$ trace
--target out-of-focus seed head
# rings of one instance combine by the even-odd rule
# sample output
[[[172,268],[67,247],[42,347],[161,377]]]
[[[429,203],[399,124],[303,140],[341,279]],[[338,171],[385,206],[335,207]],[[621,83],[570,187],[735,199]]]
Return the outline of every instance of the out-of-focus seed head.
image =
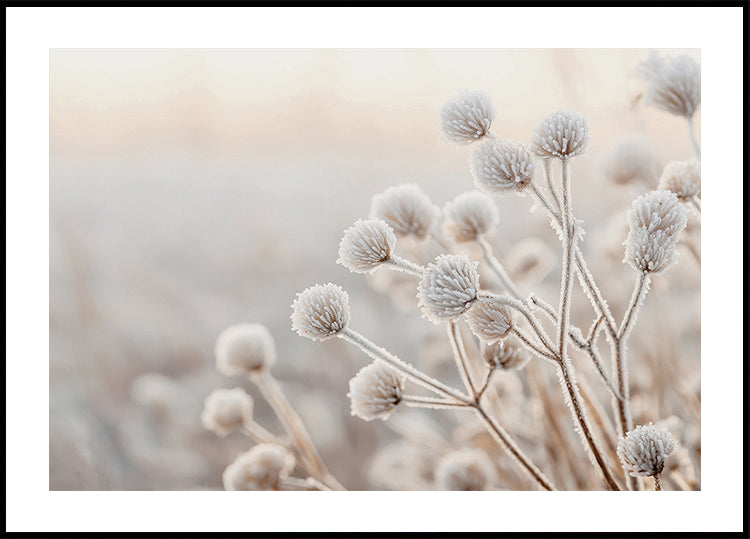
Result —
[[[174,379],[158,373],[146,373],[135,379],[130,389],[130,394],[131,398],[135,403],[144,408],[156,418],[163,419],[167,418],[178,409],[181,404],[180,395],[181,386],[179,382]]]
[[[625,261],[635,269],[645,273],[660,273],[667,269],[675,260],[675,248],[681,232],[685,227],[687,222],[686,211],[675,194],[670,191],[653,191],[636,198],[628,215],[629,233],[624,243],[625,247]]]
[[[466,92],[444,104],[440,110],[440,131],[443,138],[447,141],[457,145],[464,145],[477,141],[486,135],[489,131],[494,118],[494,110],[488,96],[480,92]]]
[[[531,138],[531,152],[544,159],[553,158],[567,159],[583,153],[588,143],[589,137],[588,133],[589,129],[587,119],[573,111],[559,110],[550,115],[535,128]]]
[[[485,298],[483,297],[474,302],[467,315],[467,320],[472,331],[479,339],[488,344],[494,343],[503,339],[507,336],[511,329],[513,324],[512,311],[504,301],[500,298],[495,297]]]
[[[502,340],[486,345],[483,350],[482,356],[489,367],[504,370],[520,370],[527,364],[530,358],[529,354],[523,349],[517,339],[513,336],[509,336]]]
[[[443,225],[443,231],[448,238],[459,243],[463,242],[476,241],[479,237],[492,231],[499,222],[499,213],[497,207],[491,198],[481,192],[474,191],[461,194],[452,201],[445,204],[443,211],[445,218]]]
[[[674,115],[691,118],[700,104],[701,100],[701,71],[700,64],[688,56],[682,55],[672,59],[663,59],[657,53],[652,52],[647,61],[640,64],[636,70],[636,74],[648,82],[648,86],[645,91],[643,97],[646,104]]]
[[[655,476],[662,472],[667,458],[677,445],[676,441],[668,431],[658,430],[652,423],[648,425],[641,425],[627,433],[625,437],[620,439],[617,449],[617,454],[626,470],[633,476]]]
[[[450,453],[440,460],[435,471],[435,481],[438,488],[442,490],[459,491],[484,490],[491,486],[495,480],[495,470],[488,456],[484,451],[477,449],[465,449]]]
[[[247,422],[252,420],[253,401],[252,397],[239,387],[232,389],[218,389],[214,391],[206,398],[201,417],[204,427],[223,437],[240,428]]]
[[[474,262],[462,255],[449,254],[437,256],[435,262],[428,265],[419,283],[417,295],[422,312],[434,323],[439,324],[459,316],[468,310],[476,299],[479,289],[479,275],[477,270],[478,262]]]
[[[384,420],[388,418],[402,399],[404,383],[404,377],[382,361],[377,361],[362,368],[349,383],[350,391],[347,396],[351,399],[351,415],[357,416],[366,421],[370,421],[379,418]]]
[[[659,183],[659,189],[670,191],[676,195],[681,201],[685,202],[696,196],[700,196],[701,182],[700,160],[692,159],[687,161],[671,162],[664,167]]]
[[[271,443],[263,443],[255,446],[248,451],[239,455],[236,460],[225,469],[222,479],[225,490],[229,491],[252,490],[280,490],[282,480],[287,477],[295,465],[295,458],[283,446]]]
[[[604,163],[604,173],[612,182],[623,185],[640,181],[649,184],[656,179],[660,165],[651,144],[641,137],[629,136],[619,140],[608,154]]]
[[[439,208],[433,204],[427,195],[415,184],[403,184],[390,187],[383,192],[374,196],[371,204],[370,217],[382,219],[392,228],[396,235],[401,237],[410,236],[420,241],[424,240],[428,237],[440,214]]]
[[[292,327],[299,335],[315,340],[325,340],[334,336],[346,327],[350,318],[349,300],[348,295],[340,286],[328,282],[328,284],[312,286],[299,293],[292,305],[293,311],[291,315]]]
[[[275,344],[272,336],[267,328],[260,324],[239,324],[227,328],[218,337],[215,348],[217,370],[223,374],[230,376],[237,374],[252,375],[268,369],[276,360]]]
[[[513,190],[520,193],[526,188],[533,179],[535,168],[534,160],[532,156],[524,145],[507,141],[487,140],[480,145],[471,156],[469,161],[475,187],[489,194],[493,194]]]
[[[381,219],[375,218],[367,220],[359,219],[345,231],[339,246],[339,258],[337,262],[353,272],[362,273],[371,273],[383,263],[389,260],[397,238],[389,225]]]

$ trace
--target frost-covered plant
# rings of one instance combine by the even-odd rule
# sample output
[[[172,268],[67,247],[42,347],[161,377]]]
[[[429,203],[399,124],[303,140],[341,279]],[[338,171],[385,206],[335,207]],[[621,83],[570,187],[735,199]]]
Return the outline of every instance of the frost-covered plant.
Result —
[[[479,92],[466,92],[446,103],[440,110],[440,131],[446,141],[460,145],[472,143],[484,137],[488,134],[495,115],[490,99],[486,94]]]
[[[689,203],[700,213],[701,174],[700,161],[696,159],[692,159],[687,161],[674,161],[667,164],[664,168],[661,176],[659,180],[659,189],[670,191],[676,195],[682,203]]]
[[[248,451],[238,456],[236,460],[227,467],[223,475],[224,490],[282,490],[282,486],[295,464],[295,458],[281,445],[269,443],[263,443],[255,446]]]
[[[676,441],[668,431],[658,430],[651,422],[647,425],[639,425],[618,442],[617,453],[624,467],[629,471],[632,476],[649,476],[655,479],[655,490],[661,490],[660,475],[664,468],[666,459],[673,451],[677,445]]]
[[[253,398],[240,388],[232,389],[217,389],[207,397],[201,417],[204,427],[223,437],[235,430],[240,428],[252,421]]]
[[[485,452],[477,449],[466,449],[450,453],[440,460],[435,471],[435,481],[439,489],[455,491],[476,491],[485,490],[492,485],[495,479],[495,473],[492,463]]]
[[[427,239],[436,224],[440,214],[439,208],[435,206],[423,191],[415,184],[403,184],[387,188],[383,193],[373,196],[369,217],[381,219],[387,223],[399,237],[411,237],[419,241]]]
[[[350,391],[348,395],[351,400],[351,414],[368,421],[375,419],[387,419],[403,398],[404,377],[381,361],[378,360],[362,368],[349,383]]]

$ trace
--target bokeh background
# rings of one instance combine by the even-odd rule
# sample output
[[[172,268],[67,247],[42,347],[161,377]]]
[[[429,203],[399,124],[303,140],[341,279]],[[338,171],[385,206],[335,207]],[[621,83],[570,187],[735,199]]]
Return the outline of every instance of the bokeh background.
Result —
[[[378,285],[397,286],[350,274],[335,262],[341,231],[368,213],[371,196],[397,183],[416,183],[439,205],[473,187],[467,161],[472,150],[443,144],[436,129],[440,105],[461,90],[483,90],[491,96],[496,110],[495,133],[504,138],[525,142],[538,121],[562,106],[588,116],[592,138],[586,155],[574,162],[573,205],[587,232],[583,247],[618,316],[631,296],[632,271],[621,263],[626,210],[645,184],[616,184],[607,176],[607,160],[621,137],[638,135],[650,145],[661,164],[692,157],[684,120],[642,105],[637,99],[641,84],[631,73],[650,53],[644,49],[300,49],[196,50],[54,49],[50,51],[50,490],[221,489],[221,471],[250,443],[239,433],[222,440],[203,428],[199,418],[204,399],[214,388],[240,386],[258,396],[247,381],[222,377],[214,371],[213,345],[220,330],[239,322],[263,322],[276,337],[279,360],[274,369],[333,473],[350,489],[409,488],[383,478],[387,449],[417,429],[427,436],[444,436],[447,425],[460,426],[460,415],[399,410],[393,421],[368,423],[349,415],[348,381],[366,361],[360,352],[342,342],[312,343],[290,331],[289,313],[295,293],[312,284],[333,281],[350,291],[354,326],[377,342],[448,381],[454,376],[444,334],[409,307],[408,298],[392,298],[376,290]],[[666,281],[656,281],[633,338],[633,390],[653,388],[654,369],[637,369],[647,354],[660,354],[662,368],[684,369],[687,386],[644,406],[644,417],[665,418],[685,408],[684,394],[700,394],[700,267],[685,251]],[[540,213],[529,213],[529,198],[498,197],[502,230],[492,241],[502,260],[525,238],[533,237],[559,257],[558,242]],[[554,304],[560,274],[553,268],[532,286]],[[256,397],[256,418],[270,430],[281,432],[268,408]],[[575,321],[583,325],[590,315],[586,299],[576,295]],[[688,54],[700,62],[699,50],[661,50],[662,55]]]

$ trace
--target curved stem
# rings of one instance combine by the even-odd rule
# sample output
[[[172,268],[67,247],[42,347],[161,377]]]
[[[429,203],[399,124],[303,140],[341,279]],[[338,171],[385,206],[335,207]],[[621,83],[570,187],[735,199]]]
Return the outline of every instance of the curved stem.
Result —
[[[696,156],[700,159],[701,153],[700,147],[696,139],[694,132],[694,125],[692,117],[687,118],[688,128],[691,144],[694,152]]]
[[[650,277],[648,273],[642,272],[638,274],[631,299],[625,314],[617,336],[619,340],[625,340],[637,316],[637,312],[644,298],[648,291]]]
[[[557,364],[557,356],[540,348],[532,342],[530,338],[517,328],[515,327],[511,327],[511,332],[518,337],[521,342],[528,348],[542,358]]]
[[[347,327],[340,331],[337,336],[357,346],[368,355],[374,359],[378,359],[383,361],[408,377],[416,383],[439,394],[467,404],[473,404],[471,398],[433,378],[423,373],[417,369],[386,350],[374,344],[365,337],[357,332]]]
[[[402,395],[401,402],[411,407],[428,408],[433,408],[437,409],[442,408],[465,408],[470,406],[463,402],[443,399],[439,399],[410,395]]]
[[[392,254],[384,263],[394,269],[420,277],[424,274],[424,268],[420,265],[401,257]]]
[[[523,297],[514,284],[501,264],[494,255],[492,248],[485,238],[479,237],[477,242],[481,248],[485,261],[486,261],[503,286],[510,292],[513,297],[520,300]]]
[[[477,297],[484,298],[490,298],[499,300],[522,314],[526,319],[543,344],[550,352],[555,353],[555,348],[550,339],[545,332],[534,315],[530,310],[523,302],[506,295],[497,294],[485,291],[480,291]]]
[[[459,371],[466,390],[476,399],[477,392],[472,380],[468,367],[468,362],[465,347],[456,322],[452,319],[446,326],[454,357],[458,366]]]

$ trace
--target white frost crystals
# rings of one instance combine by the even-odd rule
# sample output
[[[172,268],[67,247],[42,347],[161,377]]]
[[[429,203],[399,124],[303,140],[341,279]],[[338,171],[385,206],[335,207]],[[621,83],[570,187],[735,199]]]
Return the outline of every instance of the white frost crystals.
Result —
[[[566,159],[583,153],[588,143],[588,121],[582,116],[572,111],[559,110],[550,115],[535,128],[531,138],[531,151],[538,156],[545,159],[554,158]]]
[[[677,442],[669,432],[658,430],[651,422],[647,425],[639,425],[618,442],[617,453],[625,469],[630,472],[630,476],[656,476],[663,471],[666,459],[677,446]]]
[[[669,163],[665,166],[659,181],[659,189],[673,192],[681,201],[685,202],[690,200],[694,197],[700,195],[701,183],[701,174],[700,161],[696,159],[692,159],[687,161],[674,161]]]
[[[476,299],[479,291],[479,275],[477,269],[478,263],[462,255],[449,254],[437,256],[435,262],[428,265],[419,283],[417,295],[422,312],[434,323],[439,324],[459,316],[468,310]]]
[[[512,326],[512,312],[505,302],[500,298],[493,297],[489,298],[483,298],[476,301],[467,316],[468,323],[473,333],[482,341],[489,344],[499,341],[506,337],[510,331]]]
[[[669,191],[652,191],[635,199],[627,217],[630,229],[625,242],[625,261],[635,269],[645,273],[661,273],[674,262],[674,252],[681,231],[685,228],[687,220],[686,212],[676,195]]]
[[[499,211],[491,198],[481,192],[471,191],[459,195],[452,201],[445,204],[443,212],[445,216],[445,220],[443,224],[443,231],[448,238],[458,243],[474,241],[493,230],[499,224]]]
[[[678,116],[682,116],[689,119],[693,116],[701,101],[701,67],[697,62],[688,56],[683,55],[672,59],[663,59],[656,53],[652,51],[647,61],[639,65],[636,74],[648,82],[648,86],[644,93],[644,100],[646,104]]]
[[[359,219],[349,228],[345,231],[339,246],[339,257],[337,261],[352,272],[363,273],[371,273],[383,263],[389,260],[396,241],[396,237],[392,229],[382,220],[377,218],[366,220]]]
[[[494,119],[494,111],[489,98],[486,94],[479,92],[466,92],[444,104],[440,111],[440,123],[439,128],[442,135],[445,140],[457,145],[469,144],[482,138],[488,133]]]
[[[315,340],[325,340],[332,337],[345,328],[350,319],[349,300],[347,292],[337,285],[329,283],[324,285],[317,285],[310,287],[299,293],[292,305],[293,311],[291,315],[292,327],[299,335]]]
[[[369,217],[383,219],[392,229],[399,237],[411,236],[419,241],[425,240],[429,235],[432,228],[438,220],[440,213],[439,209],[416,184],[403,184],[387,188],[383,193],[375,195],[372,200]]]
[[[351,400],[351,414],[367,421],[379,418],[384,420],[388,418],[401,401],[404,387],[404,377],[381,361],[375,361],[361,369],[349,383],[350,392],[348,394]]]
[[[535,168],[533,157],[524,145],[506,141],[488,140],[479,146],[470,159],[470,170],[476,187],[489,194],[513,190],[520,192],[532,181]]]

